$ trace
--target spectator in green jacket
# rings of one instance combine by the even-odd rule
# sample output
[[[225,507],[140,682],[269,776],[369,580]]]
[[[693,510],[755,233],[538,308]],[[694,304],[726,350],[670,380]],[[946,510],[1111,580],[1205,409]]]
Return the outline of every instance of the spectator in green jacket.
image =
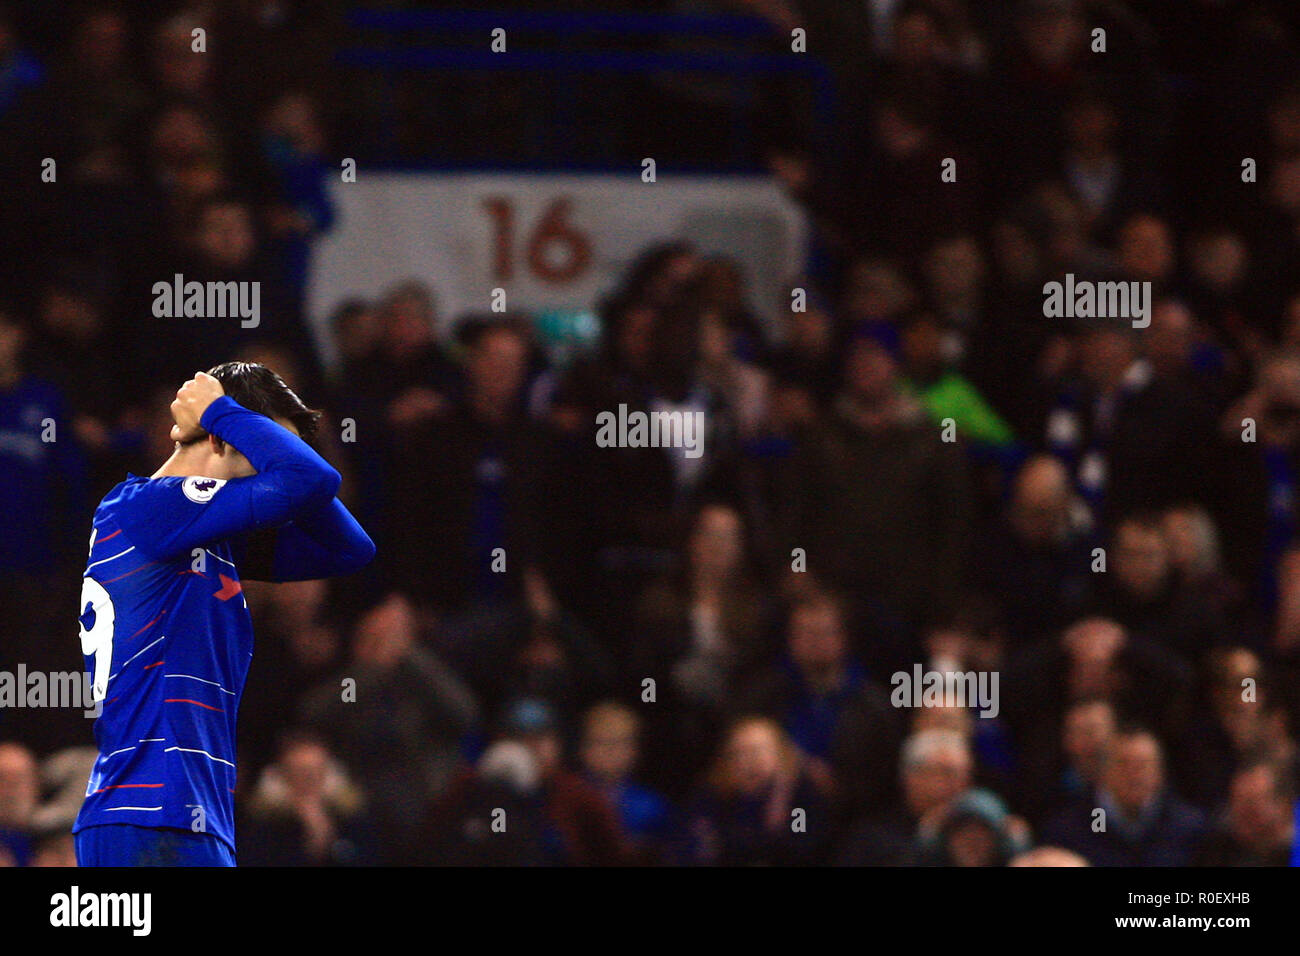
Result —
[[[934,315],[922,312],[916,314],[905,323],[901,334],[904,386],[921,404],[932,421],[940,424],[952,418],[959,436],[972,442],[1001,447],[1009,445],[1016,439],[1010,427],[974,386],[951,362],[952,342]]]

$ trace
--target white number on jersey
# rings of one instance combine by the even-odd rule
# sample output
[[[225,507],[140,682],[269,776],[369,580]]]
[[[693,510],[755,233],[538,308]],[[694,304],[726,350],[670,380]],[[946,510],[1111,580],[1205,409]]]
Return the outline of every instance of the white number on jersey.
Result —
[[[106,696],[106,689],[111,667],[115,614],[111,599],[105,588],[93,578],[85,577],[81,594],[80,639],[83,655],[94,657],[94,665],[92,687],[92,701],[103,701]]]

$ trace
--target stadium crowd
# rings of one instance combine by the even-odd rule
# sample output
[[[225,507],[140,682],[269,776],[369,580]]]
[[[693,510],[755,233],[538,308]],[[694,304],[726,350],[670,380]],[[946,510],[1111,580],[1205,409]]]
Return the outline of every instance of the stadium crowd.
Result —
[[[335,222],[326,182],[366,117],[365,99],[333,96],[338,3],[276,1],[88,4],[41,1],[0,8],[0,511],[0,662],[6,670],[80,671],[75,610],[93,504],[129,472],[148,475],[168,454],[169,401],[184,378],[232,357],[269,364],[326,416],[319,445],[346,478],[342,495],[379,546],[376,565],[351,580],[245,585],[258,643],[240,718],[240,865],[513,864],[1287,865],[1295,839],[1295,730],[1300,712],[1300,102],[1300,17],[1283,3],[916,0],[855,4],[753,0],[728,5],[769,19],[775,48],[802,24],[843,94],[832,151],[814,149],[802,98],[772,86],[757,100],[761,159],[806,209],[815,234],[801,307],[751,301],[741,266],[672,235],[642,255],[598,304],[600,342],[571,357],[520,314],[440,315],[437,283],[404,282],[377,299],[340,301],[327,323],[339,363],[323,365],[302,312],[312,241]],[[70,827],[94,756],[89,723],[76,711],[0,709],[0,863],[70,864]],[[150,289],[173,276],[261,282],[263,323],[153,317]],[[1150,324],[1045,317],[1043,285],[1065,277],[1151,283]],[[596,414],[618,408],[705,413],[705,451],[597,447]],[[891,676],[927,670],[998,675],[995,716],[962,706],[896,707]],[[436,120],[413,114],[403,140],[439,145]],[[211,56],[191,54],[194,25],[211,29]],[[57,157],[57,180],[41,181],[42,158]],[[956,182],[940,181],[942,159],[956,158]],[[674,83],[660,103],[691,96]]]

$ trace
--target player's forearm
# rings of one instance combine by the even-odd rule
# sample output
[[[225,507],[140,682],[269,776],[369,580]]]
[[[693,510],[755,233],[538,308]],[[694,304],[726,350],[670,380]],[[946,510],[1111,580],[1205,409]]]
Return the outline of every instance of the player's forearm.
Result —
[[[324,509],[297,516],[293,523],[282,529],[277,537],[273,568],[274,580],[308,580],[355,572],[369,563],[375,553],[375,545],[341,501],[335,498]]]
[[[288,516],[298,511],[324,507],[333,499],[341,482],[340,474],[304,441],[266,416],[247,410],[227,395],[214,400],[203,413],[200,424],[203,429],[231,445],[247,458],[262,481],[269,483],[268,491],[277,492]]]

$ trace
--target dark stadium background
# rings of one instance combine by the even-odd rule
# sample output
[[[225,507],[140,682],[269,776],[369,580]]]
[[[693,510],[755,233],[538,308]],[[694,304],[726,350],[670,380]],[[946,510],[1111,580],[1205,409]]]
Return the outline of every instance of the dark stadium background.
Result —
[[[0,670],[80,670],[75,609],[93,504],[127,473],[150,474],[169,453],[167,403],[185,377],[233,357],[268,362],[326,416],[319,448],[345,475],[343,496],[380,547],[374,566],[349,580],[246,587],[258,644],[240,721],[240,864],[510,863],[549,864],[1245,865],[1289,863],[1294,842],[1300,515],[1300,15],[1293,4],[1255,0],[733,0],[507,4],[253,0],[201,3],[0,1]],[[315,303],[321,250],[345,233],[343,160],[366,178],[511,176],[524,199],[554,176],[622,177],[618,190],[673,190],[676,175],[726,190],[776,184],[802,222],[801,254],[788,275],[763,274],[754,256],[680,232],[647,237],[633,256],[590,250],[614,280],[583,298],[540,309],[481,306],[446,311],[455,275],[417,274]],[[80,711],[0,709],[0,863],[65,865],[93,744]],[[596,447],[595,414],[621,406],[704,411],[710,430],[698,462],[661,449]],[[1152,283],[1151,326],[1044,318],[1043,284],[1066,276]],[[261,283],[262,323],[153,317],[151,288],[174,276]],[[891,704],[890,676],[915,665],[999,675],[999,715]],[[715,222],[715,235],[754,239],[740,203]],[[452,220],[435,224],[448,248],[485,227]],[[609,241],[641,232],[614,200]],[[391,249],[383,218],[370,241]]]

